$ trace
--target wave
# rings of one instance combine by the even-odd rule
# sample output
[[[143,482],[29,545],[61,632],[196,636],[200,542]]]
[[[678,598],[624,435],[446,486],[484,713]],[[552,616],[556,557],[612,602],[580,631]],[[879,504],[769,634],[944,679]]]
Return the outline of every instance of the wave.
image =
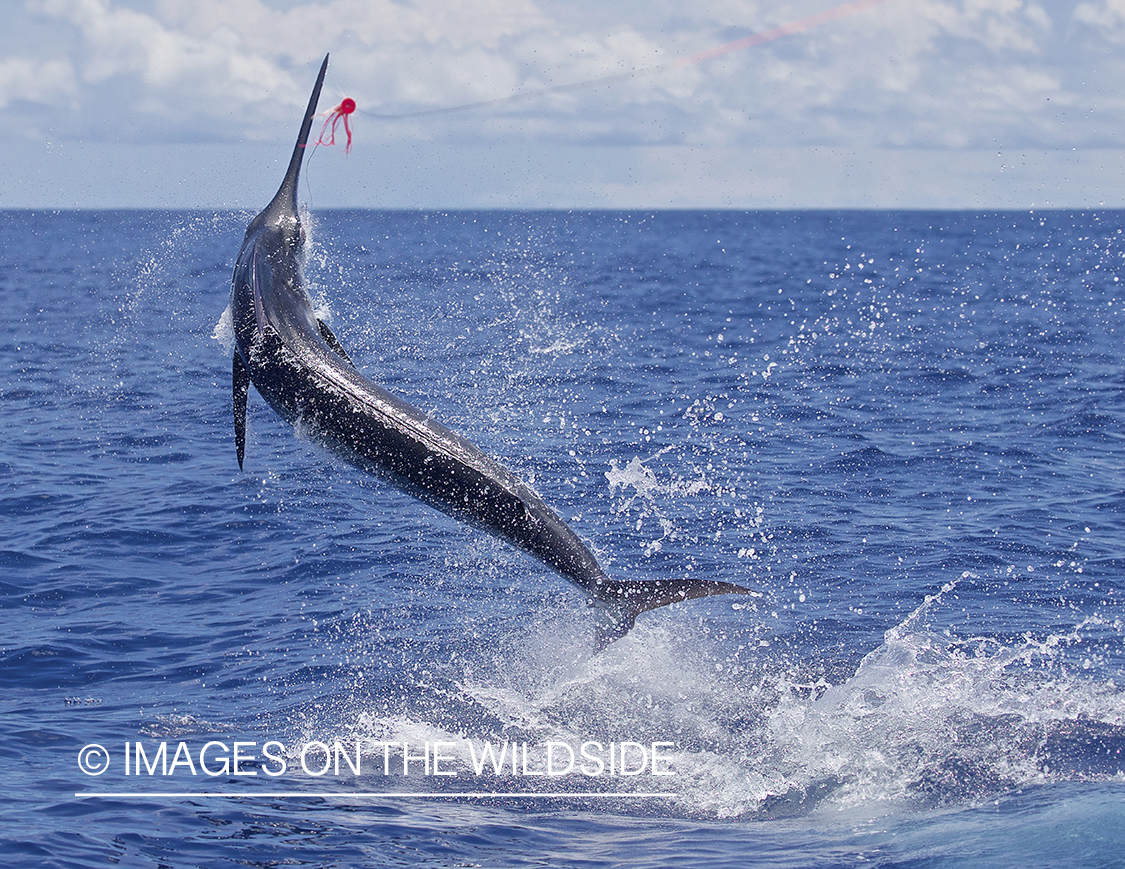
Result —
[[[375,791],[438,788],[443,792],[549,792],[561,798],[598,799],[590,794],[637,794],[636,811],[656,800],[664,817],[770,819],[844,810],[876,813],[973,804],[1034,785],[1122,780],[1125,775],[1125,695],[1115,681],[1090,677],[1071,653],[1107,636],[1119,643],[1124,626],[1088,618],[1064,632],[1002,641],[992,637],[960,637],[930,628],[929,615],[956,595],[951,581],[885,634],[882,644],[839,678],[773,652],[768,642],[748,640],[732,648],[729,636],[710,644],[684,638],[681,613],[647,621],[599,656],[585,651],[580,623],[512,637],[508,646],[443,669],[429,664],[425,676],[402,674],[403,684],[353,694],[306,716],[294,741],[354,744],[357,739],[392,745],[388,770],[354,786]],[[402,754],[436,742],[446,745],[448,777],[425,779],[400,767]],[[616,750],[625,768],[611,771],[608,754]],[[481,771],[480,760],[489,752],[494,760]]]

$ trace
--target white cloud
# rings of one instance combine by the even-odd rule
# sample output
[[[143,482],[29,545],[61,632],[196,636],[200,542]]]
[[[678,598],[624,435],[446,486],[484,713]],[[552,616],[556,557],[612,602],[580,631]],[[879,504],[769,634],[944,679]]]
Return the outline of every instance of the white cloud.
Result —
[[[37,0],[29,5],[32,10],[69,24],[81,34],[80,73],[85,83],[96,84],[117,77],[132,77],[153,94],[176,93],[182,98],[246,100],[289,96],[296,92],[296,84],[273,62],[265,56],[248,56],[240,50],[240,36],[227,28],[217,28],[201,37],[168,26],[154,17],[128,8],[115,7],[107,0]]]
[[[17,100],[23,100],[51,105],[56,108],[71,106],[79,91],[72,65],[65,59],[52,59],[42,60],[18,57],[0,58],[0,109]]]
[[[358,101],[357,146],[429,141],[445,147],[588,146],[691,148],[975,149],[1100,147],[1125,139],[1125,98],[1116,91],[1125,66],[1112,46],[1125,40],[1125,0],[897,0],[758,46],[671,71],[547,94],[476,111],[396,120],[366,117],[448,107],[650,68],[827,9],[836,1],[654,0],[613,4],[587,0],[27,0],[25,16],[14,18],[15,36],[0,34],[0,129],[17,136],[49,136],[58,141],[180,143],[288,140],[321,56],[333,54],[324,103],[349,95]]]
[[[444,107],[636,70],[825,8],[806,0],[767,14],[753,5],[730,2],[689,4],[663,3],[620,9],[618,20],[577,0],[542,8],[529,0],[338,0],[299,2],[279,11],[258,0],[160,0],[141,11],[110,0],[33,0],[28,8],[74,29],[76,74],[87,87],[113,81],[124,103],[113,110],[165,119],[181,117],[180,132],[203,129],[207,137],[271,136],[303,101],[314,64],[327,49],[334,54],[328,94],[347,93],[377,113]],[[914,119],[917,132],[929,138],[937,126],[946,144],[978,142],[1009,134],[1018,118],[1043,111],[1050,91],[1061,105],[1069,99],[1057,74],[1053,18],[1041,5],[1023,0],[916,0],[887,4],[761,47],[656,76],[513,104],[490,116],[440,118],[396,126],[395,136],[513,136],[513,125],[495,117],[519,117],[516,134],[604,141],[661,141],[668,144],[822,142],[852,137],[891,144],[915,140],[900,119]],[[1106,16],[1125,0],[1104,0]],[[1031,123],[1039,137],[1052,125]]]
[[[1125,43],[1125,0],[1092,0],[1092,2],[1080,2],[1073,13],[1074,21],[1093,29],[1098,35],[1114,45]]]

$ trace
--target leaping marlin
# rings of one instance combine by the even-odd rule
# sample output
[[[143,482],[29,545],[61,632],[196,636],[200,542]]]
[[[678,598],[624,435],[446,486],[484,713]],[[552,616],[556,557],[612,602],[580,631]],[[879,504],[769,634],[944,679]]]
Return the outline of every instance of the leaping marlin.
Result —
[[[298,178],[328,63],[327,55],[317,77],[284,180],[269,205],[249,223],[233,274],[229,307],[237,345],[233,358],[233,403],[237,457],[241,469],[245,450],[245,420],[250,383],[287,423],[300,424],[317,441],[354,466],[378,476],[435,508],[485,530],[534,556],[582,589],[605,616],[599,620],[599,649],[627,633],[639,613],[675,602],[716,594],[756,594],[740,586],[716,580],[672,579],[649,581],[613,580],[605,574],[586,545],[534,491],[474,445],[379,386],[357,369],[327,325],[316,317],[303,275],[305,236],[297,208]]]

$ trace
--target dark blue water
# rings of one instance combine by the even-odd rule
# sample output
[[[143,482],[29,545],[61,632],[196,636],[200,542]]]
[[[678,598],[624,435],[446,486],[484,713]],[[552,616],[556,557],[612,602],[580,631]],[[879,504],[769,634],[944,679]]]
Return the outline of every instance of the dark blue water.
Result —
[[[315,213],[309,275],[336,333],[363,370],[473,440],[531,482],[595,548],[611,575],[638,578],[692,574],[756,586],[763,599],[708,598],[645,614],[629,637],[593,656],[593,618],[576,589],[508,546],[460,525],[330,457],[284,424],[252,392],[246,472],[237,472],[231,419],[230,350],[221,317],[247,214],[110,212],[0,213],[0,776],[0,854],[18,866],[448,866],[1105,867],[1125,865],[1125,290],[1125,213]],[[476,766],[487,749],[510,752],[499,769]]]

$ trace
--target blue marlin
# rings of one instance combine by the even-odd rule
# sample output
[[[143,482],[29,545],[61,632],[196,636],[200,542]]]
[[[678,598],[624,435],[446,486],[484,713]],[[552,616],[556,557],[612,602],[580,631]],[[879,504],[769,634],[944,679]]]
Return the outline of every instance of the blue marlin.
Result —
[[[319,71],[283,182],[268,206],[249,223],[233,274],[229,308],[237,347],[233,356],[233,403],[236,449],[240,469],[244,459],[247,403],[250,383],[284,421],[299,426],[316,441],[355,467],[379,476],[428,505],[490,533],[531,554],[584,591],[590,604],[600,608],[598,648],[628,633],[639,613],[676,602],[716,594],[755,594],[751,590],[723,581],[678,578],[649,581],[615,580],[606,575],[587,546],[532,489],[473,444],[383,388],[359,371],[325,322],[317,318],[303,274],[306,240],[297,205],[298,179],[328,63],[327,55]]]

